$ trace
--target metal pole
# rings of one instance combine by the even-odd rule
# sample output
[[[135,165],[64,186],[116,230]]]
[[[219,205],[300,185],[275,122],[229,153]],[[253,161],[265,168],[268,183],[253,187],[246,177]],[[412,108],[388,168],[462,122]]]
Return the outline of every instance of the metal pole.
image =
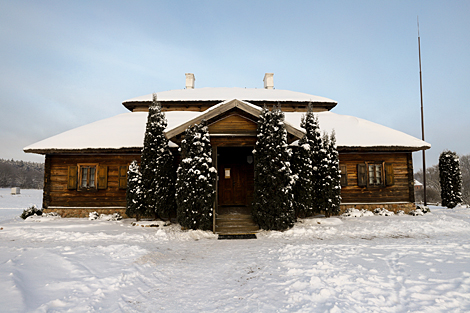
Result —
[[[422,140],[425,141],[424,120],[423,96],[422,85],[422,81],[421,60],[420,44],[419,25],[419,17],[418,19],[418,37],[419,59],[419,64],[420,86],[421,108],[421,124],[422,136]],[[423,196],[424,206],[428,205],[427,204],[426,187],[426,168],[425,155],[425,151],[423,148],[422,152],[423,164]]]

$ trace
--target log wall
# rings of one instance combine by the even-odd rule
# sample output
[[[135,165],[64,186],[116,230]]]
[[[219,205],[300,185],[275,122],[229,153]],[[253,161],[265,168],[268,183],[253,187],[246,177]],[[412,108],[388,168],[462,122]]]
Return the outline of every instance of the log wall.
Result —
[[[346,153],[339,152],[340,165],[346,165],[347,171],[347,186],[342,186],[341,197],[342,195],[342,203],[382,203],[405,202],[414,202],[413,181],[413,173],[411,157],[411,152],[365,153],[367,152],[355,153],[350,152]],[[381,162],[393,164],[394,185],[390,186],[382,186],[358,187],[358,176],[357,165],[366,163],[364,162]]]
[[[126,199],[125,201],[126,189],[119,189],[119,166],[128,165],[134,160],[140,161],[140,154],[125,154],[123,155],[46,155],[45,178],[43,205],[44,209],[49,209],[58,208],[54,212],[67,207],[74,208],[90,209],[99,208],[105,209],[108,208],[116,208],[115,212],[121,212],[126,206]],[[92,163],[107,167],[107,188],[85,191],[74,189],[72,190],[67,188],[68,174],[68,168],[82,163]],[[116,209],[121,207],[121,211]]]
[[[112,154],[102,154],[90,155],[83,154],[79,155],[46,155],[45,164],[45,176],[43,206],[46,212],[56,211],[65,217],[87,217],[89,212],[95,211],[108,214],[118,212],[124,215],[126,204],[125,195],[127,190],[119,188],[119,167],[130,164],[134,159],[140,162],[140,154],[124,154],[120,155]],[[413,173],[411,152],[368,153],[364,152],[340,152],[340,165],[346,165],[347,173],[347,186],[343,186],[341,193],[342,198],[341,209],[344,210],[349,207],[371,209],[383,207],[395,211],[401,209],[408,211],[413,208],[414,197],[413,184]],[[91,163],[107,167],[107,188],[90,191],[73,190],[67,189],[68,167],[83,163]],[[381,162],[393,164],[394,185],[390,186],[370,187],[359,187],[357,180],[357,164],[362,164],[366,162]],[[212,144],[219,147],[228,146],[254,146],[255,137],[223,137],[211,137]],[[175,163],[181,159],[177,156]]]

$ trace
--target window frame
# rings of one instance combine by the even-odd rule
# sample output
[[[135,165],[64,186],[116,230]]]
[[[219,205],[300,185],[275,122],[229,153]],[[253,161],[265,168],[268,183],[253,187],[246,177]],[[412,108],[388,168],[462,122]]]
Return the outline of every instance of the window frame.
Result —
[[[381,187],[385,186],[384,175],[385,177],[384,168],[384,162],[366,162],[367,184],[368,187]],[[379,177],[380,181],[376,182],[378,177]],[[372,172],[374,177],[370,177]],[[373,169],[371,172],[371,167],[373,167]]]
[[[98,188],[98,172],[99,168],[97,163],[80,163],[82,164],[77,164],[78,170],[78,175],[77,190],[86,191],[96,191]],[[82,171],[86,169],[87,171],[86,184],[87,185],[83,186],[83,178],[84,176]],[[89,184],[91,180],[91,173],[93,172],[88,169],[94,169],[93,182],[95,184],[91,185]]]
[[[361,163],[357,163],[357,185],[362,188],[383,188],[393,186],[395,185],[395,171],[393,162],[377,161],[368,161]],[[381,179],[380,183],[370,183],[370,173],[369,166],[374,164],[375,168],[380,165],[380,173]],[[374,170],[374,177],[377,172],[378,171]]]

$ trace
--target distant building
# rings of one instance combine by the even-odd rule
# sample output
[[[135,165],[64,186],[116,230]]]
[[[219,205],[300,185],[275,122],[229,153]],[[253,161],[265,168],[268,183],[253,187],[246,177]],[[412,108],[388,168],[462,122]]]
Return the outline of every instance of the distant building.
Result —
[[[417,180],[415,178],[414,183],[414,187],[415,191],[423,190],[423,184]]]
[[[20,194],[20,187],[15,187],[11,188],[11,195],[16,195]]]

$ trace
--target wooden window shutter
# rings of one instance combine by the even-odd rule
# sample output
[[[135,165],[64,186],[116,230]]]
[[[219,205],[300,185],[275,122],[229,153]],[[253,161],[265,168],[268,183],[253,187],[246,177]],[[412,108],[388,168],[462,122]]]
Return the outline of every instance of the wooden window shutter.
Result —
[[[366,187],[368,179],[367,178],[367,168],[366,164],[359,164],[358,163],[357,168],[358,186],[362,187]]]
[[[347,186],[347,168],[346,164],[341,164],[339,165],[341,174],[340,181],[341,186]]]
[[[126,189],[127,187],[127,176],[128,166],[126,165],[122,165],[120,166],[119,167],[119,174],[118,172],[119,180],[119,189]]]
[[[385,172],[385,184],[386,186],[390,186],[394,185],[394,173],[393,164],[391,163],[386,163],[384,164]]]
[[[78,170],[78,166],[69,166],[68,169],[67,185],[67,189],[77,189]]]
[[[108,171],[108,167],[106,166],[99,166],[98,169],[98,189],[107,189],[108,181],[107,177]]]

